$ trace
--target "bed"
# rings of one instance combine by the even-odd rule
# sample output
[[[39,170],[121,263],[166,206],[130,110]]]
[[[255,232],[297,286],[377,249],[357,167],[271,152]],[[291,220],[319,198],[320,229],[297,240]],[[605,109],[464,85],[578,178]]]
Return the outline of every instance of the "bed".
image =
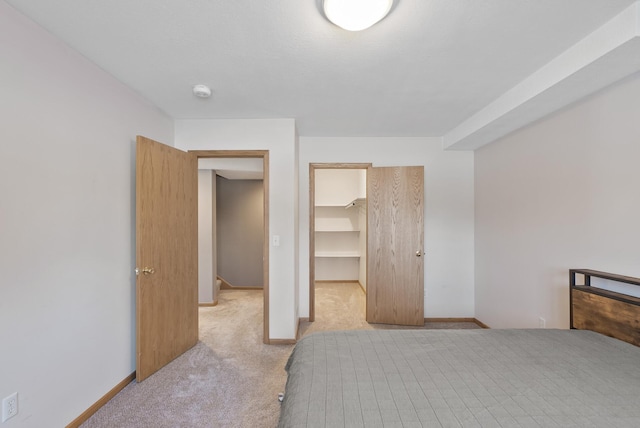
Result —
[[[571,270],[571,330],[534,329],[524,330],[376,330],[315,333],[298,341],[287,363],[288,378],[279,423],[279,427],[613,427],[640,427],[640,356],[639,339],[640,299],[592,288],[589,278],[612,274],[588,270]],[[584,285],[576,285],[575,274],[584,276]],[[640,285],[640,279],[621,277],[631,284]]]

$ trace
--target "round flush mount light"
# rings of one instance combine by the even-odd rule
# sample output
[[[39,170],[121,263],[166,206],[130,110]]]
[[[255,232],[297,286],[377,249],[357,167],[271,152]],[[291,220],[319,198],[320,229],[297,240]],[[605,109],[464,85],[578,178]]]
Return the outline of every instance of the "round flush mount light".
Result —
[[[360,31],[370,27],[384,18],[389,12],[393,4],[393,0],[323,0],[323,5],[325,16],[334,24],[348,31]]]
[[[208,86],[200,84],[193,86],[193,94],[198,97],[201,98],[209,98],[211,95],[211,90]]]

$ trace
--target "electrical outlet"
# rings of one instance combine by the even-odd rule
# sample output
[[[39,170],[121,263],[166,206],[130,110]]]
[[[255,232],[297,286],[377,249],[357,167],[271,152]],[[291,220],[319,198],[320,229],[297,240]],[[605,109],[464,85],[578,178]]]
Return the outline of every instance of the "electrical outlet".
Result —
[[[546,320],[544,318],[540,317],[539,320],[539,328],[546,328]]]
[[[4,398],[2,401],[2,423],[14,416],[18,413],[18,396],[17,391],[9,396]]]

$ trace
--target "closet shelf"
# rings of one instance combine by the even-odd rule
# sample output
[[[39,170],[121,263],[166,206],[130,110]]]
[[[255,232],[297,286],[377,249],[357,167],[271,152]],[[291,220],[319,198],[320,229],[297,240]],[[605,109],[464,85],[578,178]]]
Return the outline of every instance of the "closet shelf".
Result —
[[[327,229],[317,229],[316,227],[315,232],[330,233],[334,232],[335,233],[340,232],[338,233],[347,232],[359,233],[360,231],[361,230],[349,229],[341,229],[337,228]]]
[[[315,258],[359,258],[361,254],[357,251],[315,251]]]
[[[364,205],[365,201],[366,203],[366,198],[356,198],[348,204],[343,207],[346,209],[348,209],[355,206],[359,206]]]
[[[356,206],[364,205],[366,202],[366,198],[357,198],[347,203],[330,203],[326,204],[320,203],[315,205],[316,208],[343,208],[347,209]]]

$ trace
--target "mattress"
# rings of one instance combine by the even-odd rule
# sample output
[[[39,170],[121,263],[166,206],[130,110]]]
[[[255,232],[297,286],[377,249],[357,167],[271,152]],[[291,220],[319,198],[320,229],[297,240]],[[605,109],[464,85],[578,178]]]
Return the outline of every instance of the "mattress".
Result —
[[[640,427],[640,348],[590,331],[537,329],[533,330],[380,330],[327,332],[312,334],[297,343],[286,365],[288,378],[278,427],[614,427]]]

